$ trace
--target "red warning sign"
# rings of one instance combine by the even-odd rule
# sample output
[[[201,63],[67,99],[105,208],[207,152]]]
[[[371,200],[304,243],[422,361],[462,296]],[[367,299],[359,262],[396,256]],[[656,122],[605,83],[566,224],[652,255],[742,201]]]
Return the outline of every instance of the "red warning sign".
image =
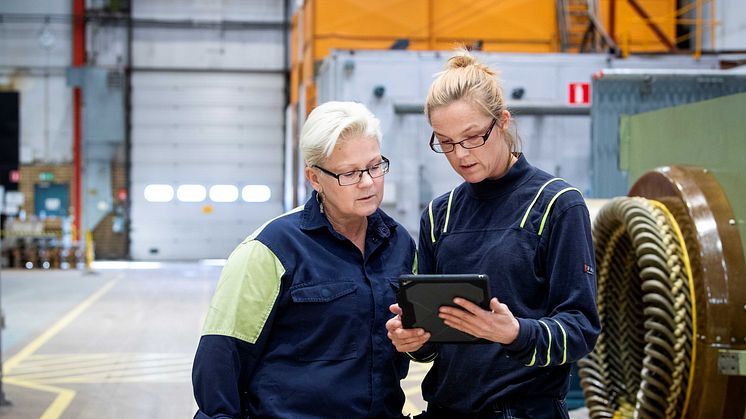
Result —
[[[568,104],[589,104],[590,100],[590,84],[587,82],[575,82],[569,84],[569,89]]]

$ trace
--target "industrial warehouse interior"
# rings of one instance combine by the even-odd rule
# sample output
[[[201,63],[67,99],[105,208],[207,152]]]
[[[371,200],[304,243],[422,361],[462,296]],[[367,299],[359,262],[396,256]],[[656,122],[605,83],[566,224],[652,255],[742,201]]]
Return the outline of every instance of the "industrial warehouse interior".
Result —
[[[746,7],[739,0],[1,0],[0,19],[0,419],[187,418],[390,418],[473,418],[566,418],[540,408],[516,414],[513,407],[545,396],[523,386],[557,375],[556,394],[540,384],[571,418],[746,419],[746,63]],[[561,304],[533,317],[511,303],[514,291],[493,275],[488,286],[509,311],[484,303],[484,316],[508,316],[522,329],[511,341],[443,342],[401,351],[388,327],[403,315],[387,311],[404,292],[398,274],[425,273],[485,274],[477,268],[454,272],[444,256],[428,272],[422,255],[460,233],[459,192],[470,185],[468,170],[453,159],[481,154],[509,132],[519,141],[507,179],[526,162],[551,176],[524,206],[515,206],[516,225],[537,225],[536,241],[562,230],[553,224],[566,198],[587,209],[589,257],[577,270],[595,296],[584,299],[598,325],[580,354],[571,350],[580,329],[564,321]],[[351,267],[334,261],[345,257],[324,241],[325,253],[315,254],[304,244],[299,252],[276,253],[273,246],[283,220],[318,221],[346,245],[358,244],[334,225],[335,195],[323,196],[316,183],[345,192],[371,184],[383,191],[378,206],[362,219],[384,242],[400,236],[404,250],[378,255],[363,232],[364,250],[356,248],[357,288],[344,289]],[[452,105],[431,108],[428,93],[457,51],[466,51],[499,76],[510,123],[494,115],[491,128],[446,140],[438,118]],[[302,140],[305,124],[327,102],[357,102],[380,121],[381,142],[375,160],[344,168],[306,162]],[[322,289],[301,288],[288,260],[338,268]],[[467,371],[457,352],[472,353],[494,349],[510,368],[472,358]],[[354,294],[366,323],[359,325],[337,311]],[[494,254],[477,255],[498,265],[520,253],[504,244]],[[539,291],[556,293],[545,272],[538,268]],[[302,306],[302,328],[290,325],[293,306]],[[218,321],[235,323],[231,333],[214,332]],[[331,159],[354,143],[345,139],[326,158]],[[464,260],[475,260],[469,249],[484,249],[471,243],[462,247]],[[231,353],[216,346],[216,335],[235,346]],[[487,242],[494,231],[485,229],[473,242]],[[304,223],[293,234],[316,237]],[[253,293],[277,286],[262,302]],[[385,263],[391,273],[366,276]],[[467,406],[470,395],[489,409]],[[285,350],[310,360],[284,359]],[[293,365],[309,376],[287,375]],[[239,327],[257,327],[244,339]],[[380,409],[389,402],[396,407],[393,415]],[[353,355],[340,353],[349,342]],[[432,347],[432,356],[417,358]]]

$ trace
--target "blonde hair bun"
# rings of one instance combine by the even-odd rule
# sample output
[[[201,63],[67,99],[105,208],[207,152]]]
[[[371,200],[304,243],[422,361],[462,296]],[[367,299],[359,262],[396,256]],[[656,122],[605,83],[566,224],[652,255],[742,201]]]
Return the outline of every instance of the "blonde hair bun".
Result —
[[[468,70],[470,66],[474,66],[473,68],[481,71],[490,76],[495,76],[498,74],[494,70],[483,64],[465,48],[462,47],[457,49],[453,56],[448,59],[446,66],[446,70],[459,69],[463,68]]]
[[[472,65],[479,64],[476,58],[472,55],[466,50],[458,50],[455,55],[454,55],[448,59],[447,69],[464,68]]]

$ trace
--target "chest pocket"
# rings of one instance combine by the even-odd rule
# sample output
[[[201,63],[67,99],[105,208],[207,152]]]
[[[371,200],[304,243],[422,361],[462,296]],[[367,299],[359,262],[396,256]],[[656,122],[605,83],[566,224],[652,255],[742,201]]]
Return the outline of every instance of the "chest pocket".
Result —
[[[296,337],[295,358],[300,361],[336,361],[355,358],[357,354],[356,336],[361,336],[360,332],[361,326],[357,316],[358,308],[358,301],[357,284],[353,282],[332,282],[334,283],[303,284],[292,287],[290,293],[292,303],[293,322],[297,328]]]

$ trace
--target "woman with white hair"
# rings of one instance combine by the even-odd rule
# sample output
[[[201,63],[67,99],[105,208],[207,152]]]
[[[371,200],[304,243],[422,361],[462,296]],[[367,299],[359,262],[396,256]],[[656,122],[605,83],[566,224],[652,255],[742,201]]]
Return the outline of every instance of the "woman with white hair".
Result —
[[[389,305],[395,302],[398,275],[412,272],[415,261],[415,245],[407,230],[379,209],[384,190],[383,176],[389,171],[389,161],[380,152],[381,134],[378,120],[361,104],[349,102],[328,102],[314,109],[303,127],[300,142],[306,166],[305,175],[314,190],[310,199],[303,205],[264,224],[234,249],[225,265],[210,306],[193,366],[194,393],[199,409],[194,418],[401,418],[404,396],[398,382],[407,375],[407,359],[388,343],[385,326]]]

